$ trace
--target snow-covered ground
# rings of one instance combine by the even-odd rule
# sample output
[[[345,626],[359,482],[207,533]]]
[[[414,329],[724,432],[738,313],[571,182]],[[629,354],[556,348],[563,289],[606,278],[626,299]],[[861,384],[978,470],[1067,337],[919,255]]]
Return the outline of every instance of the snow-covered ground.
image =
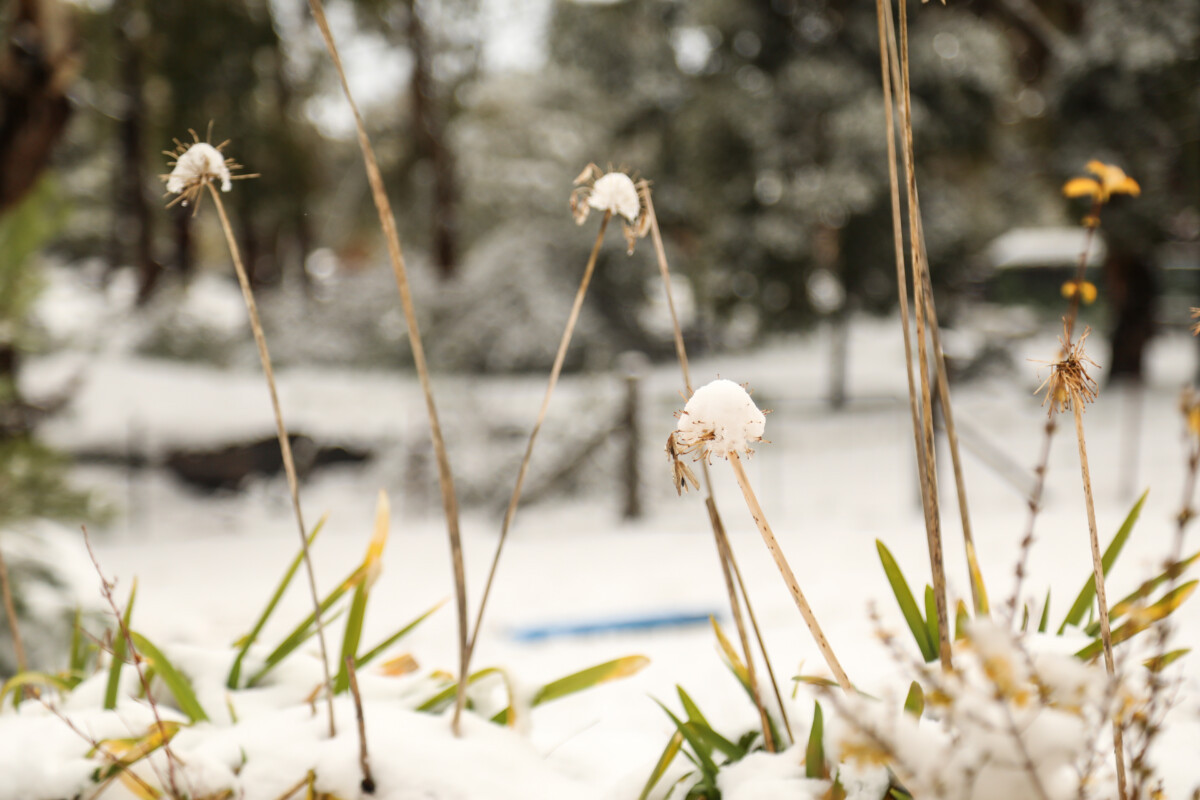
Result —
[[[500,665],[526,688],[620,655],[642,653],[652,664],[636,676],[533,711],[529,733],[532,749],[563,780],[561,796],[636,797],[673,729],[651,696],[673,705],[675,683],[685,686],[718,729],[735,735],[756,726],[756,713],[722,663],[707,624],[529,640],[516,635],[531,627],[625,619],[674,612],[727,616],[723,583],[701,496],[676,497],[662,446],[682,404],[677,366],[655,366],[645,380],[641,463],[647,516],[635,522],[621,521],[613,447],[595,453],[597,487],[579,497],[547,500],[521,509],[505,551],[474,666]],[[824,334],[777,340],[752,352],[698,359],[691,370],[701,384],[718,376],[751,384],[758,405],[768,409],[765,439],[746,468],[765,512],[850,679],[869,693],[887,697],[907,687],[893,659],[878,643],[867,613],[872,602],[907,647],[911,643],[876,556],[875,538],[885,541],[913,584],[925,583],[928,562],[916,481],[898,321],[856,322],[851,339],[848,407],[835,414],[824,404],[829,344]],[[246,633],[296,549],[296,532],[282,479],[259,482],[240,495],[196,496],[164,475],[91,467],[77,471],[78,482],[96,487],[127,513],[93,536],[103,568],[125,586],[138,577],[136,626],[155,642],[219,645]],[[292,427],[337,441],[373,443],[385,452],[373,465],[320,472],[302,490],[306,517],[331,516],[315,551],[318,586],[330,588],[360,561],[371,531],[376,491],[392,496],[392,532],[366,621],[364,642],[376,641],[453,591],[444,526],[433,487],[406,479],[399,451],[420,436],[425,416],[415,378],[407,374],[291,369],[278,374],[284,413]],[[25,377],[30,391],[46,391],[73,374],[82,380],[70,409],[44,429],[49,440],[68,449],[126,445],[133,436],[149,449],[233,439],[272,431],[267,395],[258,373],[155,362],[123,354],[66,354],[30,363]],[[1109,597],[1121,597],[1158,570],[1169,549],[1185,476],[1178,392],[1195,372],[1196,343],[1173,333],[1153,344],[1137,436],[1129,436],[1130,397],[1106,388],[1085,416],[1101,541],[1110,539],[1143,487],[1152,489],[1132,540],[1109,578]],[[955,416],[964,429],[966,477],[974,536],[994,605],[1008,598],[1027,511],[1018,489],[994,467],[997,452],[1029,473],[1037,456],[1045,414],[1034,394],[1038,366],[1026,359],[1053,359],[1056,339],[1047,332],[1013,344],[1016,368],[955,390]],[[1051,455],[1047,492],[1024,592],[1038,607],[1049,586],[1055,622],[1092,571],[1076,443],[1063,425]],[[796,673],[829,675],[755,528],[726,463],[713,464],[716,496],[785,691]],[[487,411],[531,425],[544,387],[544,377],[493,379],[442,375],[434,381],[449,432]],[[565,377],[541,437],[545,449],[610,415],[621,377],[615,374]],[[1183,796],[1200,782],[1193,751],[1200,738],[1195,656],[1181,662],[1188,686],[1158,747],[1169,796]],[[472,616],[496,541],[500,515],[489,506],[465,511],[463,529]],[[402,643],[424,668],[455,669],[455,617],[450,603]],[[957,505],[943,449],[942,514],[951,597],[969,597]],[[308,612],[298,582],[262,636],[276,640]],[[1200,603],[1182,607],[1175,647],[1200,646]],[[485,472],[467,437],[451,434],[450,458],[460,472]],[[417,742],[400,737],[394,759],[425,758]],[[524,442],[516,437],[495,464],[509,472]],[[0,769],[14,769],[13,754],[0,747]],[[1093,358],[1105,365],[1103,344],[1093,337]],[[811,713],[810,701],[800,697],[801,720]]]

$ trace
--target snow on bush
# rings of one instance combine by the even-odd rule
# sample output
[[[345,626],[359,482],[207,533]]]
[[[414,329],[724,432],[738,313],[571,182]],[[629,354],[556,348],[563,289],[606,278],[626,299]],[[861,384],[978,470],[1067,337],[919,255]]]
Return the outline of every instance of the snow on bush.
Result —
[[[981,618],[970,625],[967,637],[956,644],[953,671],[945,672],[936,664],[923,668],[919,680],[925,691],[925,715],[921,720],[894,704],[852,696],[839,701],[840,714],[830,741],[839,761],[890,765],[912,796],[928,800],[1007,800],[1014,797],[1037,797],[1053,800],[1092,797],[1115,785],[1111,764],[1104,761],[1111,720],[1134,702],[1127,686],[1110,682],[1104,668],[1057,652],[1039,652],[1039,648],[1059,650],[1059,643],[1028,635],[1017,640],[1004,626]]]

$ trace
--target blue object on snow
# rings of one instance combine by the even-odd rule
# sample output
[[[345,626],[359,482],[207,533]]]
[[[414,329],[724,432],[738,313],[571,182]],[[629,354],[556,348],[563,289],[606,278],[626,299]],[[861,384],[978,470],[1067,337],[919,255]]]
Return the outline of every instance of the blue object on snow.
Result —
[[[715,612],[705,611],[703,612],[663,612],[646,615],[560,623],[520,627],[513,630],[511,636],[518,641],[529,642],[562,637],[583,636],[616,632],[628,632],[707,624],[711,616],[720,616]]]

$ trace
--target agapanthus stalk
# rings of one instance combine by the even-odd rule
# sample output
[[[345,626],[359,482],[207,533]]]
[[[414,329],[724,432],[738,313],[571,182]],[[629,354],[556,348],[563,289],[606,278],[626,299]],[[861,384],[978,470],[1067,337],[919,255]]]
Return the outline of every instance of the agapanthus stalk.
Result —
[[[797,580],[772,531],[741,463],[741,453],[751,453],[750,443],[762,441],[766,419],[744,388],[728,380],[718,379],[697,390],[680,413],[678,426],[668,439],[668,451],[676,463],[676,475],[680,474],[681,457],[694,452],[697,458],[707,461],[715,457],[729,460],[748,508],[819,650],[839,683],[846,692],[853,691],[853,687],[835,655],[801,589]],[[684,473],[690,475],[690,469],[685,468]]]

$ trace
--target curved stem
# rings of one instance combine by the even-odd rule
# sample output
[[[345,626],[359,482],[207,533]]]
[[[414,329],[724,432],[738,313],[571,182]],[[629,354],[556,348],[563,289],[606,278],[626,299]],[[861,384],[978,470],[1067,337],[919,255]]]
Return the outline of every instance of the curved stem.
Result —
[[[452,725],[455,735],[460,734],[459,721],[468,664],[466,580],[457,501],[452,473],[433,394],[433,390],[394,216],[372,146],[366,132],[365,123],[353,98],[321,0],[309,0],[309,4],[335,68],[355,121],[358,139],[381,228],[383,232],[407,327],[413,360],[423,392],[437,466],[454,576],[457,612],[460,680],[458,702]]]
[[[284,422],[269,354],[255,299],[223,203],[214,185],[210,182],[207,186],[215,204],[247,309],[254,337],[270,396],[282,458],[300,538],[314,613],[324,677],[329,718],[329,736],[336,736],[334,715],[332,681],[314,571],[308,547],[308,537],[303,518],[299,496],[298,481],[288,433]]]
[[[479,634],[482,621],[503,549],[518,506],[537,437],[544,422],[553,393],[556,387],[571,339],[591,280],[608,223],[612,215],[612,211],[606,211],[602,219],[553,363],[544,397],[521,462],[516,481],[502,524],[498,542],[481,598],[480,604],[466,651],[467,661],[463,668],[468,667]],[[461,691],[455,713],[459,715],[463,696]],[[464,680],[458,685],[465,686]]]

